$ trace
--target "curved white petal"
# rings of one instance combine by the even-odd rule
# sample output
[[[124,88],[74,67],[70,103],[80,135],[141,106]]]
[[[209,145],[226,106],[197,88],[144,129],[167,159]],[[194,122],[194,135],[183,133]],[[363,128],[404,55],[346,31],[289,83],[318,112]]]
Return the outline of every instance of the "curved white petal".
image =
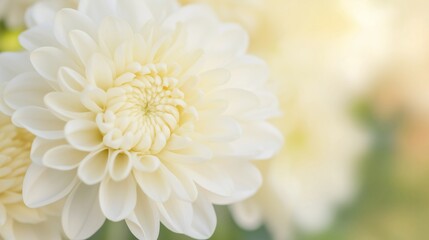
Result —
[[[98,193],[99,185],[89,186],[81,183],[74,189],[67,199],[67,200],[63,209],[62,218],[62,223],[65,233],[71,239],[86,239],[93,235],[103,224],[105,220],[105,217],[102,212],[99,204]]]
[[[264,61],[259,58],[249,55],[243,55],[233,60],[232,62],[225,66],[231,73],[231,79],[227,85],[231,88],[239,88],[253,90],[257,90],[261,88],[267,80],[269,76],[269,70],[267,65]]]
[[[96,113],[100,113],[104,110],[107,99],[107,97],[106,93],[102,90],[96,87],[90,87],[86,88],[82,95],[81,100],[85,107],[92,111]]]
[[[16,221],[13,224],[13,238],[10,239],[19,239],[38,240],[45,239],[60,240],[62,239],[61,232],[62,231],[59,231],[58,227],[47,224],[51,221],[47,221],[37,224],[29,224]]]
[[[213,206],[210,201],[203,197],[204,196],[199,196],[197,200],[193,204],[193,209],[192,226],[189,232],[185,233],[189,236],[196,239],[209,239],[213,234],[215,230],[217,222],[216,214]]]
[[[159,158],[153,155],[142,155],[144,156],[136,157],[136,159],[134,162],[134,166],[136,170],[144,172],[153,172],[157,170],[160,167],[161,163]]]
[[[179,199],[186,201],[192,202],[196,200],[198,194],[198,190],[191,176],[185,175],[185,171],[181,170],[178,165],[169,164],[165,166],[161,166],[165,176],[168,181],[170,185],[172,190]]]
[[[20,52],[8,52],[0,54],[0,82],[8,81],[10,80],[20,73],[32,71],[32,68],[31,63],[29,60],[29,53],[24,51]]]
[[[236,120],[230,117],[223,116],[215,118],[208,119],[197,124],[196,129],[199,133],[203,135],[202,138],[212,141],[216,141],[227,142],[235,140],[240,138],[242,134],[241,126]]]
[[[117,182],[109,178],[105,178],[102,182],[100,186],[100,190],[99,194],[100,204],[102,211],[109,220],[116,221],[124,220],[126,218],[131,214],[134,209],[136,205],[137,194],[136,191],[136,184],[133,178],[130,176],[124,180]]]
[[[165,147],[166,150],[170,150],[172,151],[182,149],[188,147],[191,143],[192,145],[192,139],[188,137],[178,135],[174,133],[170,136],[170,137],[166,146]]]
[[[207,42],[205,47],[207,56],[205,58],[205,66],[207,69],[211,69],[219,67],[224,67],[230,60],[234,59],[238,56],[242,56],[247,50],[249,41],[248,36],[245,30],[240,26],[236,24],[226,24],[221,27],[218,33],[214,34]]]
[[[46,25],[39,25],[28,29],[23,32],[19,35],[19,41],[23,48],[27,50],[32,51],[38,48],[48,46],[52,46],[57,48],[61,46],[60,45],[56,40],[52,32],[51,31],[51,27]]]
[[[164,202],[169,198],[172,190],[167,178],[162,170],[158,169],[157,171],[153,172],[141,172],[137,170],[134,171],[134,177],[140,188],[147,196],[155,201]]]
[[[94,113],[88,111],[85,107],[81,102],[80,95],[75,93],[59,92],[51,92],[44,97],[44,101],[47,107],[51,109],[52,112],[61,116],[67,120],[70,119],[78,119],[76,118],[90,119],[95,117]]]
[[[54,24],[54,33],[56,38],[63,46],[70,47],[72,46],[70,42],[70,32],[74,30],[81,30],[85,32],[94,38],[96,35],[96,26],[94,22],[89,17],[82,13],[76,10],[72,9],[63,9],[56,13]]]
[[[152,15],[155,19],[159,21],[163,20],[168,16],[179,9],[179,5],[178,1],[174,0],[147,0],[146,3],[152,13]]]
[[[193,212],[193,208],[192,203],[184,201],[174,198],[170,198],[167,202],[161,203],[157,203],[157,206],[160,213],[161,218],[161,222],[168,228],[172,231],[179,233],[186,233],[190,230],[192,223]]]
[[[204,186],[201,190],[204,192],[206,197],[215,204],[219,204],[223,205],[241,201],[253,195],[258,190],[262,183],[262,177],[260,171],[252,163],[248,162],[233,162],[226,160],[222,169],[229,178],[231,191],[229,195],[224,195],[220,192],[216,192]]]
[[[263,215],[261,207],[258,202],[251,198],[242,202],[235,204],[229,206],[229,208],[235,221],[242,227],[249,230],[255,230],[261,226],[263,222]]]
[[[64,171],[71,170],[78,167],[80,163],[88,154],[88,152],[84,152],[76,150],[72,146],[68,145],[63,145],[52,148],[45,153],[43,157],[43,164],[48,167],[51,168]]]
[[[187,174],[197,184],[202,188],[210,192],[223,196],[228,197],[233,194],[233,188],[234,184],[231,179],[231,176],[229,176],[227,171],[223,167],[227,167],[221,163],[212,164],[208,162],[203,164],[195,164],[192,166],[188,166],[185,170]]]
[[[3,97],[6,104],[12,108],[17,109],[21,107],[34,106],[44,107],[43,97],[49,92],[52,91],[52,87],[43,79],[35,72],[29,72],[27,73],[23,73],[18,75],[9,82],[6,86],[3,91]]]
[[[64,129],[64,133],[66,138],[69,143],[77,149],[83,151],[94,151],[100,149],[103,145],[103,137],[99,131],[98,127],[94,122],[87,120],[82,120],[72,120],[67,123]]]
[[[126,219],[126,223],[131,231],[138,239],[147,240],[155,239],[158,237],[160,226],[159,212],[158,211],[155,204],[148,199],[144,195],[141,191],[138,191],[137,198],[137,203],[133,213]]]
[[[43,165],[43,160],[42,160],[45,153],[50,149],[54,148],[54,147],[66,144],[66,141],[62,139],[60,140],[49,140],[38,137],[36,137],[33,142],[32,145],[30,155],[31,160],[36,163],[40,165]]]
[[[78,10],[88,16],[98,25],[99,25],[102,20],[107,16],[114,16],[115,14],[115,9],[116,1],[118,0],[80,0],[79,7],[78,5]]]
[[[116,7],[118,16],[130,23],[133,28],[137,32],[141,30],[141,29],[147,21],[153,18],[152,13],[146,4],[146,1],[136,0],[119,0]]]
[[[69,37],[74,50],[82,63],[85,65],[88,64],[90,57],[94,54],[100,51],[97,42],[87,33],[83,31],[79,30],[73,30],[69,33]]]
[[[158,156],[161,160],[170,161],[168,162],[193,163],[199,163],[210,160],[213,156],[213,152],[207,147],[199,143],[195,142],[194,142],[185,148],[178,149],[174,150],[165,150],[158,154]]]
[[[70,68],[66,67],[60,67],[58,75],[58,79],[59,87],[65,92],[78,93],[82,92],[86,83],[86,79],[80,74],[74,70]]]
[[[223,89],[215,91],[211,93],[207,97],[214,100],[220,100],[227,101],[228,105],[224,113],[226,115],[235,117],[237,119],[243,119],[246,113],[253,110],[260,105],[260,101],[257,95],[250,91],[238,88],[226,88],[228,89]],[[244,119],[250,121],[255,119]]]
[[[59,119],[54,115],[47,109],[39,107],[25,107],[19,109],[13,114],[12,119],[13,123],[18,126],[23,127],[30,132],[37,136],[48,139],[60,139],[64,137],[64,128],[65,122]]]
[[[200,78],[198,84],[199,87],[203,89],[207,92],[211,92],[211,91],[215,90],[224,85],[230,80],[231,76],[229,70],[221,68],[217,68],[219,69],[210,70],[199,75]]]
[[[81,180],[85,183],[91,185],[101,182],[107,174],[108,169],[109,149],[101,149],[101,150],[93,152],[86,156],[82,161],[79,166],[78,171],[78,175]]]
[[[187,47],[194,48],[205,48],[207,44],[213,37],[216,32],[217,27],[219,22],[215,14],[209,6],[203,5],[198,5],[194,4],[192,5],[184,6],[177,11],[172,14],[165,20],[164,25],[167,27],[174,29],[176,28],[178,23],[184,23],[189,36],[187,40]]]
[[[121,181],[128,177],[130,175],[133,165],[134,160],[135,162],[135,157],[130,154],[129,152],[125,151],[115,151],[109,155],[109,165],[108,170],[109,168],[110,177],[115,181]]]
[[[26,173],[23,184],[23,199],[26,205],[33,208],[38,207],[44,206],[59,200],[68,194],[76,184],[77,180],[75,171],[65,171],[53,170],[46,167],[40,166],[36,164],[31,164]]]
[[[107,58],[101,54],[95,52],[91,57],[86,68],[86,75],[89,81],[101,89],[106,90],[113,86],[113,78],[115,74],[113,67],[113,63]]]
[[[78,65],[74,61],[71,56],[64,51],[54,47],[49,46],[47,47],[42,47],[35,50],[31,53],[30,59],[33,66],[36,71],[43,77],[48,80],[52,82],[52,84],[57,84],[57,80],[59,69],[62,67],[68,67],[74,69],[79,69]]]
[[[280,149],[283,144],[283,137],[279,130],[272,125],[263,121],[258,123],[250,124],[242,124],[243,134],[241,138],[231,143],[233,151],[230,156],[249,156],[252,160],[268,159],[274,156]]]
[[[98,33],[99,39],[99,43],[103,50],[114,55],[115,51],[120,45],[126,41],[132,40],[134,35],[131,27],[128,23],[121,19],[113,17],[108,17],[103,20]]]

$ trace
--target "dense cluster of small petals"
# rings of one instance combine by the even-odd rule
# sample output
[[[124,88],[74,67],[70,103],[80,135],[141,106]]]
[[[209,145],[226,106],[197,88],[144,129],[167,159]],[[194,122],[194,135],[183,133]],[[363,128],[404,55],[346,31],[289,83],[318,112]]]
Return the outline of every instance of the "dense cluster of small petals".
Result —
[[[22,199],[22,184],[25,173],[31,163],[30,154],[31,143],[34,138],[32,134],[22,129],[17,128],[11,123],[9,118],[0,113],[0,235],[2,239],[27,239],[31,240],[44,239],[61,239],[61,229],[59,224],[57,224],[58,218],[57,216],[58,212],[55,212],[56,207],[51,206],[37,209],[28,208],[24,203]]]

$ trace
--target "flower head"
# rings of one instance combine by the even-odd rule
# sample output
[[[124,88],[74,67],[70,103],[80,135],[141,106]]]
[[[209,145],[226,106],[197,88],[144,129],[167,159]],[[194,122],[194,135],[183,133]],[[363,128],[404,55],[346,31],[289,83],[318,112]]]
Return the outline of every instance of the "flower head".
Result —
[[[61,239],[61,234],[60,225],[56,223],[55,208],[51,206],[38,209],[33,209],[26,207],[22,199],[22,184],[24,177],[26,171],[31,162],[30,157],[30,151],[31,143],[34,138],[32,134],[22,129],[15,127],[5,115],[1,114],[0,119],[0,189],[0,236],[4,239],[28,239],[30,233],[33,239]]]
[[[253,229],[265,222],[274,239],[283,240],[293,235],[293,226],[308,231],[319,231],[329,224],[334,215],[336,208],[353,196],[357,180],[356,172],[357,162],[365,150],[367,140],[365,132],[359,128],[347,113],[346,108],[348,101],[344,99],[338,86],[322,82],[302,82],[295,86],[287,84],[289,89],[281,95],[281,109],[288,113],[288,117],[281,118],[275,123],[281,130],[285,139],[285,145],[277,156],[269,161],[261,162],[259,167],[264,177],[264,184],[256,195],[232,207],[232,211],[237,222],[246,229]],[[286,85],[286,80],[281,86]]]
[[[22,34],[20,40],[26,50],[21,53],[3,55],[0,59],[0,77],[3,81],[1,110],[13,117],[13,122],[36,135],[33,145],[32,165],[24,182],[24,200],[29,206],[38,207],[66,198],[62,222],[69,238],[87,238],[101,226],[106,218],[115,221],[126,220],[130,229],[138,238],[155,239],[159,232],[159,220],[171,230],[197,238],[208,238],[214,230],[216,219],[212,204],[226,204],[246,198],[256,191],[262,181],[259,173],[249,160],[270,158],[281,145],[281,136],[266,120],[277,113],[276,99],[266,86],[267,74],[266,67],[261,60],[246,54],[247,35],[239,26],[221,23],[208,8],[196,5],[181,7],[173,0],[81,0],[77,10],[64,9],[56,13],[54,20],[39,18],[34,26]]]

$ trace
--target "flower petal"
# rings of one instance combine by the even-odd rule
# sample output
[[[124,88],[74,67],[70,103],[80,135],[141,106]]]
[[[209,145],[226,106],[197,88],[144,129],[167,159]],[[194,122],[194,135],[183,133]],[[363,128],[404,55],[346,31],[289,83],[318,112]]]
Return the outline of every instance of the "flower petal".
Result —
[[[235,149],[233,153],[229,156],[240,156],[245,158],[251,156],[251,159],[258,160],[264,159],[268,159],[274,156],[280,149],[283,144],[283,137],[279,130],[272,125],[268,123],[264,122],[260,122],[252,124],[242,124],[243,134],[241,138],[231,143],[232,149]]]
[[[216,141],[229,142],[238,139],[242,134],[241,126],[236,120],[230,117],[216,117],[218,118],[207,119],[209,120],[199,122],[196,127],[196,131],[202,134],[204,139],[211,141]]]
[[[99,131],[97,126],[94,122],[86,120],[82,120],[72,120],[67,123],[64,129],[64,133],[67,140],[72,146],[79,150],[84,151],[94,151],[100,149],[103,145],[103,136]]]
[[[133,39],[133,31],[129,24],[123,20],[118,18],[110,17],[106,17],[102,22],[101,26],[100,26],[98,35],[99,37],[99,43],[103,50],[109,53],[113,56],[116,50],[124,41],[128,41]]]
[[[107,100],[107,96],[105,92],[102,90],[96,87],[89,87],[91,88],[86,88],[81,98],[82,104],[84,104],[86,108],[96,113],[100,113],[101,111],[105,109],[105,105]]]
[[[33,142],[32,144],[30,156],[31,160],[36,163],[40,165],[43,165],[43,157],[46,152],[51,149],[58,146],[63,145],[67,143],[64,139],[58,140],[48,140],[38,137],[36,137]]]
[[[198,163],[206,161],[211,159],[213,155],[212,151],[204,145],[194,142],[185,148],[174,150],[175,151],[169,150],[165,150],[158,154],[158,157],[162,160],[173,162],[178,163],[176,162],[187,163]]]
[[[117,1],[117,5],[116,7],[118,15],[122,19],[126,20],[126,22],[130,23],[134,30],[136,31],[140,31],[141,29],[147,21],[153,18],[152,13],[148,7],[146,5],[146,1],[136,0],[127,0],[123,1]]]
[[[92,55],[87,66],[86,70],[86,74],[89,81],[98,87],[104,90],[106,90],[113,86],[113,81],[114,73],[113,64],[106,57],[98,53]]]
[[[102,210],[105,216],[110,220],[114,221],[118,221],[123,220],[129,216],[134,209],[136,205],[137,194],[136,191],[136,185],[134,180],[131,176],[125,179],[125,180],[117,182],[109,178],[103,180],[100,186],[100,190],[99,194],[100,204]]]
[[[93,54],[99,51],[98,46],[98,45],[92,37],[87,33],[83,31],[79,30],[73,30],[69,33],[69,37],[74,49],[76,53],[79,57],[81,61],[84,65],[87,65],[89,61],[88,61]]]
[[[215,214],[214,208],[210,201],[209,201],[202,196],[199,196],[197,200],[193,204],[193,212],[194,214],[192,218],[192,227],[190,231],[186,233],[189,236],[196,239],[209,239],[213,234],[215,230],[217,221],[216,212]]]
[[[43,97],[49,92],[53,90],[51,86],[42,78],[38,74],[34,72],[29,72],[18,75],[7,84],[3,92],[4,102],[9,106],[15,109],[22,107],[31,106],[37,106],[44,107]]]
[[[209,58],[211,59],[217,57],[218,57],[220,61],[218,64],[223,64],[227,61],[233,57],[237,56],[244,55],[247,50],[249,42],[249,38],[247,32],[240,26],[236,24],[224,24],[218,35],[212,38],[209,45],[207,47],[208,51],[207,54],[215,55]]]
[[[109,169],[110,177],[115,181],[121,181],[128,177],[131,172],[133,166],[134,158],[128,151],[115,151],[109,155]]]
[[[164,20],[166,16],[167,16],[179,8],[179,4],[178,1],[172,0],[146,0],[145,2],[151,11],[154,18],[158,20]]]
[[[89,153],[76,150],[72,146],[68,145],[62,145],[53,148],[46,152],[43,157],[43,164],[48,167],[51,168],[64,171],[71,170],[78,167],[80,162],[85,158]]]
[[[55,113],[61,116],[66,120],[73,119],[90,119],[95,117],[94,113],[88,111],[83,105],[80,100],[80,95],[72,93],[62,92],[51,92],[45,96],[44,101],[47,107],[51,109]]]
[[[191,227],[192,224],[193,208],[191,203],[174,198],[170,198],[167,202],[161,203],[157,202],[157,206],[161,215],[161,222],[168,228],[172,231],[179,233],[187,233]]]
[[[67,237],[71,239],[86,239],[90,237],[102,226],[105,221],[105,218],[100,208],[98,196],[98,190],[99,186],[89,186],[81,183],[74,189],[67,199],[67,200],[63,209],[62,218],[62,224]]]
[[[146,172],[134,171],[134,177],[140,188],[147,196],[155,201],[160,202],[165,202],[170,196],[172,190],[170,185],[162,169],[158,169],[157,171],[148,173]]]
[[[60,47],[59,43],[56,40],[52,33],[51,28],[46,25],[39,25],[28,29],[20,34],[19,39],[20,44],[24,47],[23,48],[29,51],[32,51],[38,48],[47,46]]]
[[[66,92],[79,93],[83,91],[84,87],[87,83],[83,76],[74,70],[70,68],[66,67],[61,67],[59,70],[58,78],[58,82],[61,89]]]
[[[187,46],[191,48],[203,48],[209,43],[212,38],[219,21],[214,12],[209,6],[200,4],[201,5],[193,4],[186,6],[182,7],[177,11],[169,16],[164,22],[165,26],[174,29],[178,26],[175,25],[179,23],[184,23],[189,34],[187,41]]]
[[[78,175],[81,180],[88,185],[92,185],[98,183],[102,181],[106,175],[108,170],[108,166],[109,150],[107,149],[102,149],[91,153],[84,158],[81,163],[78,169]]]
[[[116,0],[80,0],[78,8],[79,12],[81,12],[88,16],[98,25],[106,16],[110,16],[115,15],[115,10],[114,12]]]
[[[59,139],[64,137],[64,128],[65,122],[59,119],[54,115],[47,109],[38,107],[25,107],[17,110],[12,117],[12,122],[18,126],[23,127],[30,132],[37,136],[48,139]]]
[[[77,182],[75,171],[65,171],[53,170],[46,167],[40,166],[36,164],[31,164],[26,173],[23,184],[23,198],[26,205],[30,207],[35,208],[47,205],[61,199],[69,193],[76,184]]]
[[[29,60],[29,53],[24,51],[20,52],[8,52],[0,54],[0,81],[8,81],[15,77],[17,75],[24,72],[28,72],[33,70],[31,64]]]
[[[259,58],[247,55],[243,55],[230,63],[230,64],[225,67],[230,70],[231,76],[231,81],[228,82],[228,86],[231,88],[242,88],[251,90],[255,90],[260,89],[263,84],[268,80],[269,74],[269,70],[267,65],[264,61]]]
[[[144,172],[153,172],[157,170],[160,167],[161,163],[159,158],[153,155],[144,155],[139,157],[138,157],[136,161],[134,162],[134,166],[136,170]]]
[[[37,49],[32,52],[30,58],[31,62],[35,69],[41,76],[55,84],[57,83],[58,74],[60,67],[68,67],[74,69],[79,69],[79,68],[72,58],[64,51],[54,47],[42,47]]]
[[[56,38],[62,45],[67,47],[71,47],[69,37],[69,33],[73,30],[80,30],[88,34],[94,38],[96,31],[96,26],[94,22],[89,17],[82,13],[76,10],[72,9],[63,9],[58,11],[55,18],[54,25],[54,33]]]
[[[158,238],[160,226],[159,212],[157,210],[155,205],[148,199],[144,195],[141,191],[138,191],[137,198],[138,196],[136,207],[133,213],[126,219],[126,223],[133,234],[139,239],[145,239],[149,240]]]
[[[248,162],[232,161],[228,161],[229,159],[225,161],[224,160],[224,164],[221,168],[230,182],[229,188],[233,190],[227,195],[222,195],[222,192],[216,192],[211,190],[205,186],[201,191],[203,191],[205,196],[212,202],[215,204],[220,204],[222,205],[229,204],[241,201],[253,195],[258,190],[262,183],[262,177],[260,172],[252,163]]]
[[[234,184],[231,179],[231,178],[226,172],[224,168],[226,166],[221,163],[210,163],[209,162],[202,164],[195,164],[184,169],[188,175],[192,178],[194,182],[204,189],[215,194],[223,196],[230,196],[233,192],[233,188]]]

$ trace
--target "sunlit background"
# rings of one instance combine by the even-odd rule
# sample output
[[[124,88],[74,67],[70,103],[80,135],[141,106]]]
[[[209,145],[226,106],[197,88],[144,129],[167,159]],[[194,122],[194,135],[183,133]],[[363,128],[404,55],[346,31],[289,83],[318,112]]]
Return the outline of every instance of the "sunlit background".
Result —
[[[255,197],[237,205],[217,208],[218,218],[217,230],[211,239],[259,240],[263,239],[340,240],[429,239],[429,201],[429,1],[424,0],[201,0],[181,0],[182,4],[202,3],[211,6],[223,20],[240,24],[250,33],[249,49],[252,53],[266,59],[271,71],[271,86],[279,95],[281,112],[274,122],[281,130],[285,138],[285,144],[278,156],[265,163],[257,163],[265,177],[265,184]],[[16,51],[20,48],[17,37],[25,27],[3,21],[0,25],[0,51]],[[107,223],[92,239],[134,239],[124,223]],[[189,239],[162,228],[159,239]],[[247,209],[257,210],[258,219],[264,223],[261,227],[244,213]]]

